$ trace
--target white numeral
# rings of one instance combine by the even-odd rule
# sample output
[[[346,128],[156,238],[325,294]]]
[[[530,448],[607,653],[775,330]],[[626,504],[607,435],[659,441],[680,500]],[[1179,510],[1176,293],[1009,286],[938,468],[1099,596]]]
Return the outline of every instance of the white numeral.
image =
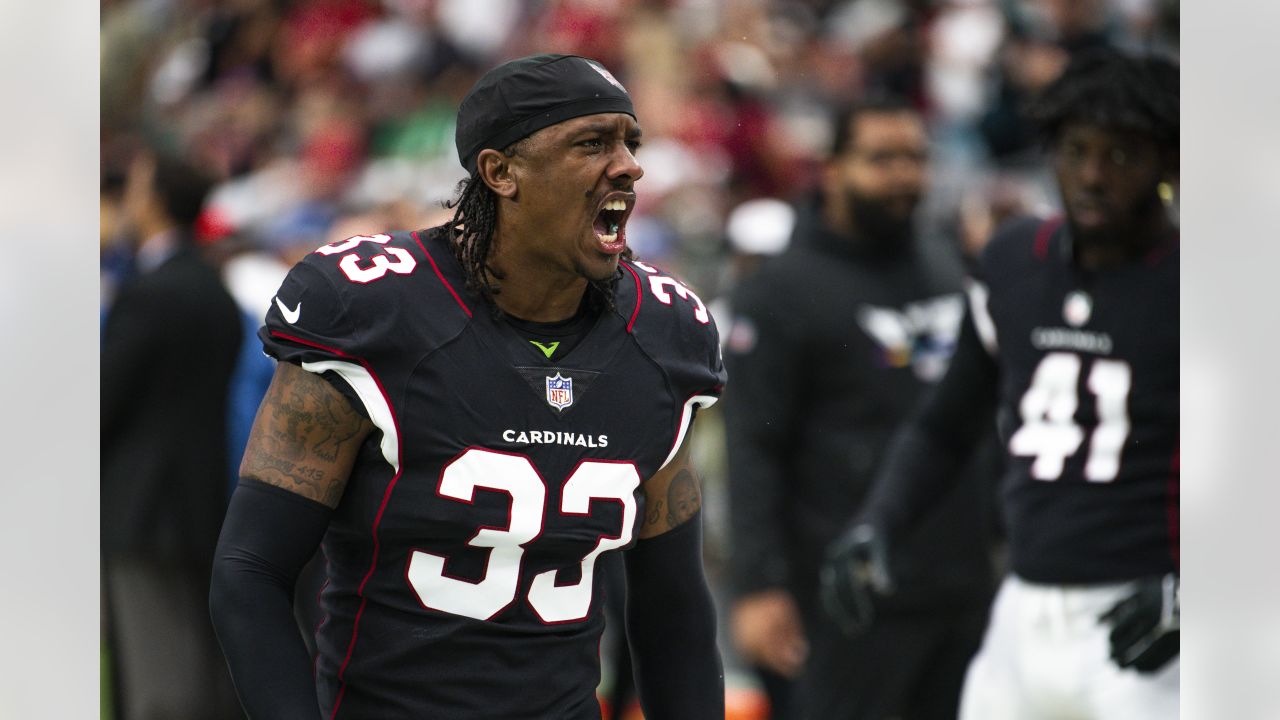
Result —
[[[491,549],[483,577],[477,582],[446,576],[444,569],[446,557],[418,550],[412,551],[407,574],[408,581],[424,607],[482,620],[491,619],[514,602],[519,585],[524,546],[543,532],[546,485],[528,457],[472,447],[444,469],[438,494],[471,505],[476,488],[504,491],[512,497],[507,528],[481,528],[468,544]],[[556,585],[557,569],[535,575],[526,599],[537,614],[547,623],[570,622],[585,619],[591,603],[595,560],[601,553],[630,543],[637,511],[634,493],[640,482],[638,471],[631,463],[585,461],[576,468],[564,485],[560,513],[571,516],[589,516],[592,500],[618,502],[623,508],[622,526],[616,536],[602,536],[596,546],[580,562],[581,578],[576,584]]]
[[[476,583],[449,577],[444,573],[445,557],[417,550],[413,551],[408,570],[408,581],[426,607],[478,619],[490,619],[513,601],[518,587],[520,563],[524,552],[522,545],[536,538],[541,532],[545,487],[526,457],[471,449],[444,469],[438,491],[440,495],[471,504],[476,487],[507,492],[511,496],[510,518],[507,529],[483,528],[468,542],[470,546],[491,548],[484,577]]]
[[[1032,477],[1042,480],[1055,480],[1061,476],[1066,459],[1077,452],[1084,438],[1083,430],[1073,419],[1079,403],[1077,387],[1081,369],[1081,357],[1068,353],[1049,353],[1037,367],[1030,386],[1022,397],[1019,409],[1024,424],[1010,437],[1009,450],[1013,455],[1034,457],[1031,467]],[[1089,391],[1095,395],[1098,423],[1092,434],[1085,470],[1086,479],[1096,482],[1110,482],[1118,475],[1120,455],[1129,430],[1126,406],[1131,384],[1131,367],[1123,361],[1099,359],[1093,362],[1087,383]]]
[[[631,540],[637,507],[633,493],[641,480],[633,464],[587,462],[577,468],[567,481],[562,492],[561,513],[572,516],[589,516],[591,500],[620,502],[623,508],[622,529],[617,537],[601,537],[595,548],[582,559],[579,583],[560,586],[555,583],[557,571],[546,571],[535,576],[528,594],[530,604],[544,622],[553,623],[581,620],[587,616],[592,598],[594,564],[597,557],[605,551],[627,545]]]
[[[376,255],[371,258],[372,266],[365,268],[359,267],[359,256],[353,253],[340,258],[339,266],[350,280],[354,282],[365,283],[381,278],[389,271],[401,274],[409,274],[416,268],[416,261],[409,252],[403,249],[391,247],[383,249],[385,254]],[[395,261],[389,260],[388,255],[397,258]]]
[[[1090,450],[1085,469],[1086,479],[1097,482],[1113,481],[1119,471],[1120,455],[1130,427],[1127,415],[1126,403],[1131,387],[1131,368],[1126,362],[1111,360],[1097,360],[1093,365],[1088,380],[1088,388],[1097,398],[1098,425],[1092,433]]]
[[[392,239],[390,235],[384,234],[369,236],[355,236],[342,241],[331,243],[318,248],[315,252],[319,254],[328,256],[349,251],[354,249],[361,244],[365,242],[370,242],[384,245]]]
[[[1082,429],[1072,420],[1077,407],[1077,384],[1080,368],[1080,357],[1064,353],[1051,353],[1044,358],[1036,369],[1030,386],[1020,401],[1020,412],[1025,424],[1010,438],[1009,449],[1015,455],[1036,457],[1030,469],[1034,478],[1045,480],[1056,479],[1061,475],[1066,458],[1075,453],[1083,438]]]
[[[385,276],[388,271],[400,274],[410,274],[416,267],[416,261],[408,251],[400,248],[383,248],[383,252],[370,258],[371,266],[361,268],[359,255],[353,252],[342,257],[339,262],[339,267],[350,281],[360,283],[367,283]],[[317,253],[328,256],[353,250],[362,243],[369,242],[384,245],[392,239],[389,235],[380,234],[371,236],[357,236],[323,246],[316,250]]]
[[[710,320],[709,313],[701,299],[683,283],[671,277],[657,274],[659,270],[639,261],[634,261],[633,264],[642,269],[648,274],[649,286],[651,292],[659,302],[670,306],[673,301],[671,293],[666,290],[668,286],[682,299],[692,302],[695,308],[695,319],[702,324],[709,324]]]

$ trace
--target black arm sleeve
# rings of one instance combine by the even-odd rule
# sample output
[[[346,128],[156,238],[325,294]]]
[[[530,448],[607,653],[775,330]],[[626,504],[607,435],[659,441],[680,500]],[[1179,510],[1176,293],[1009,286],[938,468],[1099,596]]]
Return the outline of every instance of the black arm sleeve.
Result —
[[[321,716],[310,660],[293,614],[293,592],[300,571],[313,555],[328,526],[331,510],[326,506],[286,490],[243,478],[232,498],[215,553],[209,609],[241,703],[249,717],[276,720],[315,720]]]
[[[874,524],[893,536],[909,528],[948,488],[949,484],[961,476],[960,470],[991,424],[998,394],[998,366],[979,340],[971,307],[963,320],[956,348],[945,376],[932,390],[910,420],[895,435],[884,463],[875,480],[867,503],[857,521]]]
[[[627,589],[627,636],[631,645],[636,683],[645,717],[655,720],[677,718],[681,720],[723,719],[725,710],[724,675],[716,641],[716,618],[702,563],[702,522],[699,510],[690,520],[662,535],[640,541],[626,553]]]

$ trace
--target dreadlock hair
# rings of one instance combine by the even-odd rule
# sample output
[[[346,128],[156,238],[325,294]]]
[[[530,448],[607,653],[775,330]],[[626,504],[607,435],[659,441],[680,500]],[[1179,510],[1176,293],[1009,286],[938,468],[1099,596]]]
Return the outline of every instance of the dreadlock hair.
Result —
[[[1036,97],[1027,108],[1027,114],[1040,128],[1046,141],[1053,142],[1066,124],[1082,122],[1103,127],[1131,130],[1151,137],[1161,149],[1170,150],[1177,149],[1179,137],[1179,68],[1171,60],[1155,55],[1131,55],[1113,48],[1104,48],[1081,53],[1072,60],[1062,74]]]
[[[501,271],[488,264],[497,225],[497,196],[484,182],[477,172],[459,182],[457,199],[443,203],[445,207],[455,211],[452,218],[445,227],[452,249],[464,272],[466,279],[466,288],[482,298],[496,317],[502,314],[494,298],[501,290],[496,281],[506,277]],[[604,306],[611,310],[614,306],[612,281],[592,281],[588,284],[595,289]],[[503,149],[502,153],[510,158],[518,154],[526,138],[518,141]],[[636,258],[628,246],[620,257],[629,261]]]
[[[455,211],[446,227],[451,247],[465,274],[467,290],[479,294],[491,308],[496,308],[494,297],[501,290],[492,280],[501,280],[504,276],[501,271],[487,265],[497,224],[497,196],[484,182],[477,172],[458,184],[458,197],[452,201],[445,201],[444,206]],[[517,154],[521,140],[503,149],[503,154],[510,158]]]

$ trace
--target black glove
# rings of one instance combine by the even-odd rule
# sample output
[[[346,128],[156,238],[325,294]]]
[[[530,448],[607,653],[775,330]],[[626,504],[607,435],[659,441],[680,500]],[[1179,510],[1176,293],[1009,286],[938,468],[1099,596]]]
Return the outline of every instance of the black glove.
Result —
[[[1111,626],[1110,639],[1110,652],[1112,658],[1121,669],[1131,667],[1141,672],[1155,672],[1179,654],[1180,639],[1179,577],[1173,573],[1159,578],[1149,578],[1139,581],[1133,593],[1119,602],[1101,617],[1101,621]]]
[[[886,534],[871,523],[860,523],[852,527],[829,546],[820,577],[822,602],[828,614],[852,637],[864,632],[874,619],[872,592],[887,596],[894,591],[894,583],[889,570],[889,550]]]

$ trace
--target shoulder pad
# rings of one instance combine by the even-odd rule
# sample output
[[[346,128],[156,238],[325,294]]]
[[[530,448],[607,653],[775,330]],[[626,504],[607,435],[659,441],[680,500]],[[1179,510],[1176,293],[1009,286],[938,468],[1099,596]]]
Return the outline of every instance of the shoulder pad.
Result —
[[[976,275],[981,279],[993,278],[1017,271],[1031,263],[1044,261],[1047,257],[1050,240],[1062,226],[1061,216],[1046,218],[1027,216],[1017,216],[1006,221],[997,228],[981,254]]]
[[[458,291],[460,277],[449,249],[420,233],[396,233],[354,237],[325,245],[305,257],[289,273],[272,302],[261,334],[268,353],[282,360],[315,360],[317,355],[364,358],[405,347],[409,341],[424,351],[453,337],[468,321],[472,312]]]
[[[664,369],[673,380],[677,391],[688,396],[699,394],[718,396],[725,380],[717,330],[709,310],[699,296],[680,280],[649,264],[637,261],[625,261],[620,264],[622,272],[616,297],[617,310],[627,322],[627,331],[633,335],[641,348]]]

